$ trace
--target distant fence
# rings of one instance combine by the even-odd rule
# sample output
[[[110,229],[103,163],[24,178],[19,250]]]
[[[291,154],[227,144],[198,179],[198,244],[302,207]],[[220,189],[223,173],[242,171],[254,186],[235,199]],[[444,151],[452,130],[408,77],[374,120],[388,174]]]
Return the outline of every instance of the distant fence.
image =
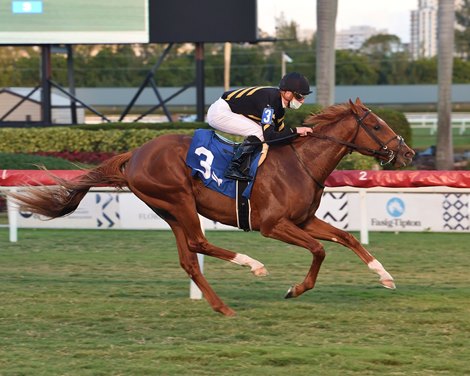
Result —
[[[358,97],[367,105],[436,105],[438,101],[438,85],[352,85],[348,86],[338,85],[335,89],[334,103],[342,103]],[[138,87],[105,87],[91,88],[76,87],[76,96],[85,103],[92,106],[127,106],[138,91]],[[162,98],[172,98],[165,103],[170,106],[196,106],[196,87],[191,87],[175,96],[183,87],[158,87],[159,92]],[[468,104],[470,100],[470,84],[452,84],[452,104]],[[154,88],[148,87],[143,90],[135,103],[136,106],[152,106],[158,103]],[[223,86],[215,87],[206,86],[204,92],[206,106],[216,100],[224,91]],[[316,89],[312,86],[313,93],[307,97],[305,103],[311,104],[316,103]],[[53,90],[53,92],[63,96],[60,92]],[[23,88],[23,90],[32,90],[32,88]],[[9,88],[15,90],[20,88]],[[235,89],[240,87],[231,87]]]
[[[436,105],[438,101],[438,85],[359,85],[349,86],[337,85],[335,89],[335,103],[342,103],[358,97],[367,105],[416,105],[423,104]],[[95,106],[126,106],[136,93],[137,88],[119,88],[76,88],[77,97],[81,99],[86,103]],[[172,98],[166,105],[173,106],[196,106],[196,89],[192,87],[173,97],[175,93],[179,91],[182,87],[159,87],[162,98]],[[470,100],[470,84],[452,84],[452,104],[468,104]],[[141,94],[135,104],[139,106],[155,105],[157,101],[156,95],[152,88],[148,87]],[[224,91],[224,87],[213,87],[205,86],[205,101],[206,105],[215,101]],[[311,104],[316,103],[316,89],[312,86],[313,93],[307,97],[305,103]]]
[[[428,129],[431,136],[437,132],[438,119],[436,114],[405,114],[410,124],[412,129]],[[464,135],[467,128],[470,128],[470,114],[453,114],[451,120],[452,124],[452,128],[459,130],[459,135]]]

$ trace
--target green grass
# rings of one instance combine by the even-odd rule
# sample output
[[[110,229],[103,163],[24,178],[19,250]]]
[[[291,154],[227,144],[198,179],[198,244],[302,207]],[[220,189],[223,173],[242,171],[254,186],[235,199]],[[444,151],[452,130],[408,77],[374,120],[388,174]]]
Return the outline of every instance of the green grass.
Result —
[[[0,375],[445,375],[470,375],[469,338],[470,325],[469,234],[403,233],[371,233],[369,248],[396,279],[398,290],[392,291],[380,287],[376,277],[350,250],[326,242],[327,255],[315,289],[296,299],[284,300],[283,295],[292,283],[300,282],[307,271],[311,258],[307,251],[262,237],[257,233],[227,232],[208,232],[208,238],[217,245],[248,254],[264,262],[270,273],[268,277],[256,278],[246,269],[233,264],[205,257],[205,274],[222,299],[238,312],[236,317],[228,318],[213,312],[205,301],[192,301],[188,298],[189,281],[179,264],[172,234],[165,231],[19,230],[19,243],[9,243],[7,229],[0,230],[0,289],[2,300],[0,307]]]
[[[432,145],[437,145],[437,134],[430,135],[430,129],[416,129],[416,128],[412,130],[413,138],[413,148],[416,149],[423,150],[427,148]],[[453,128],[453,140],[454,152],[459,152],[470,151],[470,128],[467,127],[464,134],[460,134],[458,128]]]

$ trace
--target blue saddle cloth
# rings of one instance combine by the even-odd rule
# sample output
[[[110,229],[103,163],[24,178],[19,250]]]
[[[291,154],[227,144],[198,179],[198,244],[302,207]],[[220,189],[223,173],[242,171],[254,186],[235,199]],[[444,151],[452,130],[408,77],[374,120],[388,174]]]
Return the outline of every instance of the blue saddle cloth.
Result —
[[[236,191],[235,180],[225,178],[224,173],[234,154],[234,149],[237,144],[217,134],[213,130],[203,129],[199,129],[195,131],[186,159],[186,163],[192,170],[192,175],[196,176],[202,180],[206,187],[235,199]],[[252,160],[250,171],[250,175],[255,177],[261,153],[257,153]],[[243,196],[249,200],[254,180],[248,183],[248,187],[243,191]]]

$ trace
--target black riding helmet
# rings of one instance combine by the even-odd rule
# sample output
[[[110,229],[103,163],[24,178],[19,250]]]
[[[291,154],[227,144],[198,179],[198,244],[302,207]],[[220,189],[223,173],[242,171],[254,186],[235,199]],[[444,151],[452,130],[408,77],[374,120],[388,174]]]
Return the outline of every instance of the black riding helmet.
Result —
[[[279,87],[281,90],[294,92],[305,96],[311,93],[309,83],[306,77],[301,74],[296,72],[292,72],[285,75],[281,80],[279,84]]]

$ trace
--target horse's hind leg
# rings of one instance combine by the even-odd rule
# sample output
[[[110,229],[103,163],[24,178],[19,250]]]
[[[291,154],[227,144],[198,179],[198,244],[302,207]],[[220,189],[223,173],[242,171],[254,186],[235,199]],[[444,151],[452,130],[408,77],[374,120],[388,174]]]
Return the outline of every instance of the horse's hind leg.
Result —
[[[393,278],[385,269],[379,261],[366,250],[354,236],[345,231],[339,229],[315,217],[310,221],[308,223],[304,228],[310,235],[318,239],[320,239],[335,242],[349,248],[373,271],[379,275],[380,281],[383,286],[390,289],[395,289]]]
[[[186,213],[177,217],[178,224],[184,228],[189,250],[192,252],[206,255],[228,261],[242,266],[246,266],[250,267],[252,273],[256,276],[265,276],[268,274],[267,270],[261,262],[247,255],[230,251],[216,246],[210,243],[202,232],[199,217],[194,209],[192,211],[185,208],[185,210],[180,210],[179,213]]]
[[[197,213],[196,204],[194,198],[191,194],[186,194],[174,195],[171,202],[168,200],[165,202],[156,198],[139,191],[135,186],[132,191],[145,203],[171,226],[173,224],[179,226],[184,231],[187,242],[188,249],[192,252],[206,255],[235,263],[242,266],[246,266],[250,267],[252,273],[256,276],[266,276],[268,272],[262,263],[244,254],[234,252],[215,246],[208,242],[201,229],[201,224]]]
[[[211,287],[202,273],[197,258],[197,254],[190,251],[187,244],[187,240],[183,230],[178,225],[170,224],[176,239],[180,263],[183,269],[187,272],[189,276],[196,284],[202,292],[205,298],[214,310],[227,316],[231,316],[235,315],[235,311],[230,308],[222,301]]]

